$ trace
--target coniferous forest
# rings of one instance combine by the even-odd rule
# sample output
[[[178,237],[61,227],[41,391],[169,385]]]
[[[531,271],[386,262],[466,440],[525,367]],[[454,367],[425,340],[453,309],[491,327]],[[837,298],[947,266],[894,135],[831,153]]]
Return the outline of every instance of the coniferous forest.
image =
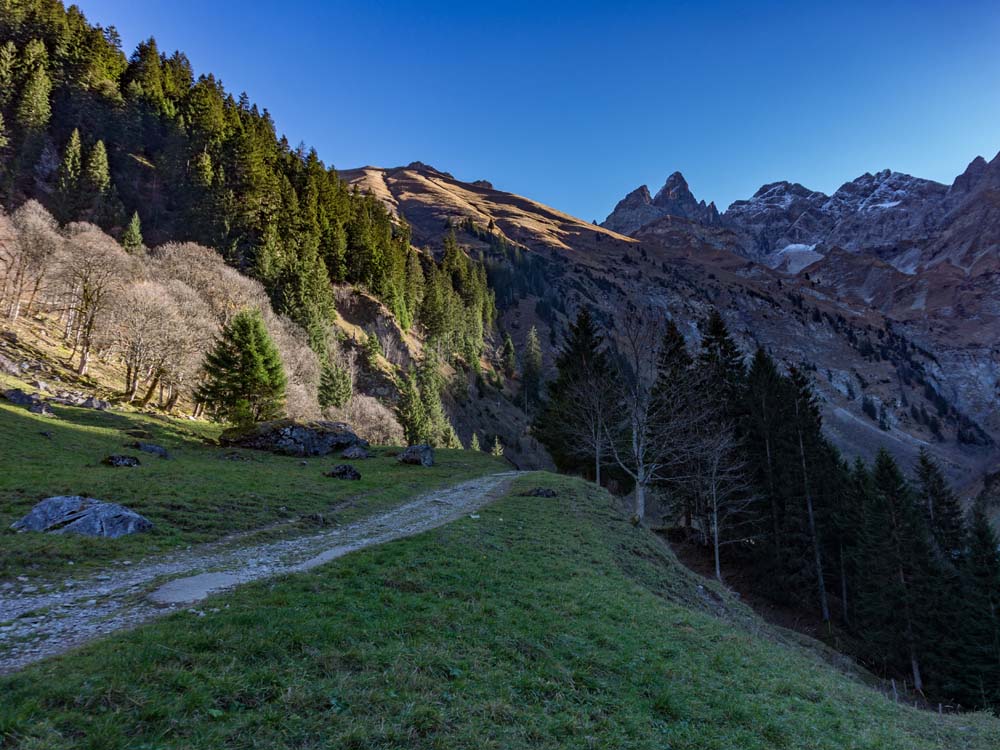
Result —
[[[747,365],[717,311],[702,321],[699,350],[690,352],[674,323],[650,313],[620,327],[614,343],[583,309],[556,359],[558,374],[548,385],[548,400],[534,427],[561,469],[633,484],[638,498],[658,491],[665,499],[664,525],[674,527],[715,552],[716,574],[722,578],[720,559],[751,573],[755,588],[774,601],[815,611],[838,643],[878,673],[910,686],[930,700],[969,708],[1000,707],[1000,543],[981,504],[966,513],[932,457],[923,451],[912,475],[907,477],[890,454],[883,449],[872,464],[846,461],[823,434],[821,413],[807,374],[793,367],[783,367],[761,348]]]

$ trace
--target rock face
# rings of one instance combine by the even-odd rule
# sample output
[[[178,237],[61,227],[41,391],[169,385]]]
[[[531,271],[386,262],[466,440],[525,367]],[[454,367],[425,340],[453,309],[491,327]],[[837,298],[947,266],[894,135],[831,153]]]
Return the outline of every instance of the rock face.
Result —
[[[350,464],[342,464],[334,467],[331,471],[324,473],[324,476],[342,480],[360,480],[361,476],[360,472]]]
[[[648,188],[644,185],[631,192],[619,203],[601,226],[629,236],[642,227],[665,216],[673,216],[713,226],[720,224],[720,216],[714,204],[696,200],[681,172],[673,172],[655,197],[651,197]]]
[[[294,456],[324,456],[356,445],[364,447],[368,444],[361,439],[344,423],[321,421],[297,423],[287,419],[261,423],[245,429],[228,430],[220,438],[220,443],[225,446],[247,448]]]
[[[140,462],[139,459],[133,456],[123,455],[110,455],[102,460],[102,463],[107,466],[118,468],[131,468],[140,466]]]
[[[416,445],[407,447],[399,456],[397,460],[401,463],[415,465],[421,465],[427,467],[433,466],[434,462],[434,452],[430,445]]]
[[[341,453],[342,458],[353,460],[361,460],[371,458],[372,454],[365,448],[361,445],[355,445],[350,447]]]
[[[78,496],[58,496],[45,499],[36,504],[27,515],[13,524],[11,528],[20,532],[32,531],[64,534],[68,533],[113,538],[150,530],[154,526],[148,519],[121,505]]]

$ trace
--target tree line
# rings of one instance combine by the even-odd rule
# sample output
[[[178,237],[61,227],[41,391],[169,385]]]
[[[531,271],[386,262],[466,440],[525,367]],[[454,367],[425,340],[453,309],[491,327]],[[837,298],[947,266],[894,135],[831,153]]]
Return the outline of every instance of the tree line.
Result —
[[[756,590],[781,603],[809,602],[828,627],[842,633],[850,651],[883,675],[902,676],[927,698],[955,703],[965,708],[1000,707],[1000,545],[983,506],[976,503],[967,514],[931,455],[922,451],[912,477],[907,477],[889,453],[882,449],[872,464],[846,461],[824,435],[819,404],[807,375],[794,366],[782,367],[762,348],[747,362],[716,310],[699,324],[699,347],[691,351],[675,322],[653,310],[628,310],[610,342],[582,309],[556,359],[557,372],[533,427],[561,470],[585,473],[600,482],[610,473],[634,487],[635,517],[642,520],[651,492],[665,499],[664,521],[711,550],[719,579],[725,562],[750,572]]]

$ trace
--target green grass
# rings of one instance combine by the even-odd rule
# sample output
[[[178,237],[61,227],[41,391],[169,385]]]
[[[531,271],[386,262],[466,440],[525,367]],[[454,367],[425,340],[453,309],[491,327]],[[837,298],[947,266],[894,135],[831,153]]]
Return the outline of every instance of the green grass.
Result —
[[[192,748],[471,748],[493,750],[516,748],[825,749],[1000,748],[1000,722],[985,715],[939,716],[898,705],[831,667],[806,648],[789,645],[737,603],[685,570],[651,534],[628,524],[606,495],[576,480],[536,474],[519,480],[514,493],[470,517],[425,534],[353,554],[311,572],[243,588],[203,603],[204,617],[185,612],[0,680],[0,734],[9,748]],[[539,484],[559,489],[558,499],[518,497],[518,489]]]
[[[336,456],[303,460],[252,451],[231,451],[205,442],[218,436],[219,428],[210,423],[162,419],[145,415],[56,407],[57,419],[30,415],[25,409],[0,402],[0,580],[17,575],[32,575],[81,570],[117,559],[138,559],[148,554],[218,539],[229,534],[271,526],[270,534],[303,533],[323,524],[342,523],[402,501],[419,492],[510,467],[486,454],[461,451],[436,451],[437,464],[431,468],[403,466],[387,455],[354,463],[362,473],[361,481],[343,482],[322,475],[340,461]],[[82,494],[125,505],[149,518],[156,525],[152,532],[116,540],[92,539],[71,535],[17,534],[8,527],[42,498],[62,494]],[[137,439],[126,432],[137,430],[148,432],[147,441],[165,446],[174,457],[169,461],[124,447]],[[135,470],[102,466],[101,459],[114,452],[138,456],[143,464]],[[226,454],[238,455],[247,460],[224,460]]]

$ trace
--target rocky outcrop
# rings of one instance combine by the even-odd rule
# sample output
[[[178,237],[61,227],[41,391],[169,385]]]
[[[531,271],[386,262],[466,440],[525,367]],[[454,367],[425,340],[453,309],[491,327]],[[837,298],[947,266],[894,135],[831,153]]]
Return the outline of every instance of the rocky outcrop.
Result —
[[[398,457],[398,461],[405,464],[418,465],[426,467],[434,466],[434,452],[432,447],[428,445],[416,445],[407,447]]]
[[[136,450],[158,456],[159,458],[167,460],[171,459],[169,452],[163,447],[158,445],[141,441],[137,441],[130,444],[129,447],[136,449]]]
[[[619,203],[601,226],[622,234],[631,235],[644,226],[665,216],[672,216],[697,222],[710,226],[720,225],[720,216],[713,202],[708,204],[695,198],[682,174],[678,172],[673,172],[655,197],[651,197],[648,188],[644,185],[631,192]]]
[[[371,458],[372,454],[363,445],[353,445],[341,453],[341,457],[350,460],[361,460]]]
[[[11,528],[20,532],[42,532],[64,534],[70,533],[89,536],[113,538],[150,530],[154,526],[149,520],[124,506],[79,496],[58,496],[45,499],[36,504],[27,515],[13,524]]]
[[[364,447],[368,444],[358,437],[346,423],[319,421],[300,423],[289,420],[277,420],[258,424],[248,428],[242,428],[226,431],[220,438],[220,443],[224,446],[246,448],[293,456],[324,456],[357,445]]]

